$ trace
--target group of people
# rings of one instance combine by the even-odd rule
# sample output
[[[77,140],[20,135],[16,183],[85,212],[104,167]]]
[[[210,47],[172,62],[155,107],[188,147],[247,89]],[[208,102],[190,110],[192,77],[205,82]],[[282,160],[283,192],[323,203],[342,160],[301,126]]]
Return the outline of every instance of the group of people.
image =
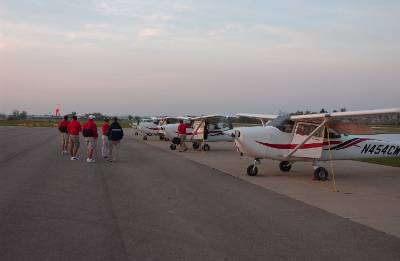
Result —
[[[72,116],[72,120],[70,122],[67,114],[58,124],[58,128],[61,135],[61,153],[64,155],[70,155],[70,160],[79,160],[77,156],[80,145],[80,133],[82,133],[87,148],[86,153],[87,155],[86,162],[91,163],[95,163],[94,152],[96,148],[98,136],[97,126],[93,119],[96,118],[92,115],[89,116],[87,121],[82,127],[76,116]],[[104,119],[104,121],[101,130],[102,134],[101,153],[103,158],[111,162],[116,162],[118,159],[120,144],[123,137],[123,130],[118,122],[118,118],[114,117],[110,126],[109,119]]]

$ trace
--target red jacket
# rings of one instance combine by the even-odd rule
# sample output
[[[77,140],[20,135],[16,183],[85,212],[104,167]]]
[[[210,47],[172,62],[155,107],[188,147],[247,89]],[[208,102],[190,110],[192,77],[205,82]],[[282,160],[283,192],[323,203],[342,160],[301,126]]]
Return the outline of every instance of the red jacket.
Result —
[[[184,123],[180,123],[178,126],[178,134],[183,135],[181,134],[186,134],[186,125]]]
[[[108,133],[110,125],[108,123],[104,123],[102,126],[102,134],[104,135],[108,135]]]
[[[77,121],[76,120],[72,120],[69,124],[67,130],[68,130],[68,134],[73,135],[79,135],[79,131],[80,132],[82,128],[81,129],[81,124]]]
[[[91,137],[98,138],[97,127],[93,120],[91,119],[90,119],[84,124],[83,129],[91,129],[92,131],[93,136]]]
[[[65,120],[60,121],[58,125],[59,130],[62,132],[63,132],[65,131],[61,131],[65,129],[67,132],[68,124],[69,126],[69,121],[64,119]]]

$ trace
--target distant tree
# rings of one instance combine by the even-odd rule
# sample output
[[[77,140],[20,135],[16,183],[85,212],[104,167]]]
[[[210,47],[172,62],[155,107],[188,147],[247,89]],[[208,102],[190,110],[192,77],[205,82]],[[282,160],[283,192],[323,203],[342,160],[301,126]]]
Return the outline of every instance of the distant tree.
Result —
[[[92,115],[96,118],[95,119],[100,121],[106,119],[104,118],[109,118],[108,116],[101,114],[103,113],[97,112],[91,112],[93,113],[88,113],[83,116],[83,118],[87,118],[91,115]]]
[[[7,119],[7,115],[2,113],[0,113],[0,120],[6,120]]]
[[[320,112],[321,113],[327,113],[327,112],[323,107]]]
[[[346,108],[342,108],[341,107],[340,112],[346,112],[347,111]]]
[[[299,110],[295,112],[290,114],[291,115],[303,115],[304,113],[305,112]]]
[[[78,113],[74,111],[72,112],[71,113],[72,116],[76,116],[77,114]]]
[[[19,120],[20,119],[22,120],[27,119],[28,115],[27,111],[23,110],[25,111],[20,112],[19,116]]]
[[[27,111],[23,110],[25,111],[13,110],[12,114],[7,117],[7,119],[12,120],[22,120],[27,119],[28,114]]]
[[[337,110],[333,110],[334,113],[339,111],[337,111]]]
[[[20,114],[19,110],[13,110],[12,114],[13,118],[18,119]]]
[[[128,120],[132,121],[134,118],[132,115],[128,115]]]

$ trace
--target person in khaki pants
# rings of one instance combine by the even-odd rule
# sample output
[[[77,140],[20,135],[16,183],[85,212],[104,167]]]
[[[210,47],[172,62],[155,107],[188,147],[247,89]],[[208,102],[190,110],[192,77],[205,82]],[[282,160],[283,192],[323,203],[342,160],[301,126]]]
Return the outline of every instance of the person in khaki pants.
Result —
[[[108,134],[110,125],[109,124],[109,119],[107,118],[103,120],[105,121],[104,122],[102,126],[102,142],[101,153],[103,158],[107,158],[108,156],[108,151],[109,145]]]
[[[113,119],[113,123],[110,125],[108,133],[109,144],[108,151],[108,161],[110,162],[114,162],[118,161],[120,145],[123,137],[123,130],[119,123],[118,124],[118,119],[119,118],[115,117]]]

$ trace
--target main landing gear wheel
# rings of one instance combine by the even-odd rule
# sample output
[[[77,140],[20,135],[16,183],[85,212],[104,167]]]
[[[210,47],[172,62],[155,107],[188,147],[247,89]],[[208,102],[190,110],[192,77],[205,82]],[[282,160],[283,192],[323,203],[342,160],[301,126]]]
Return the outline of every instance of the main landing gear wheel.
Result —
[[[196,150],[200,148],[200,144],[196,142],[192,144],[193,149],[197,149]]]
[[[209,151],[210,150],[210,146],[208,144],[204,144],[202,147],[203,151]]]
[[[280,161],[279,167],[282,172],[288,172],[290,171],[292,166],[290,162],[286,161],[282,161],[281,163]]]
[[[250,165],[247,169],[247,174],[250,176],[256,176],[258,173],[258,167],[254,165]]]
[[[147,136],[143,136],[143,140],[147,140]]]
[[[159,136],[159,138],[161,141],[165,139],[164,138],[163,136]]]
[[[319,168],[315,169],[314,174],[314,179],[317,180],[326,181],[328,179],[329,175],[328,171],[326,169],[322,167],[317,167]]]
[[[135,132],[134,135],[137,136],[138,136],[138,132]]]
[[[171,150],[176,150],[176,145],[175,144],[171,144],[170,147]]]

